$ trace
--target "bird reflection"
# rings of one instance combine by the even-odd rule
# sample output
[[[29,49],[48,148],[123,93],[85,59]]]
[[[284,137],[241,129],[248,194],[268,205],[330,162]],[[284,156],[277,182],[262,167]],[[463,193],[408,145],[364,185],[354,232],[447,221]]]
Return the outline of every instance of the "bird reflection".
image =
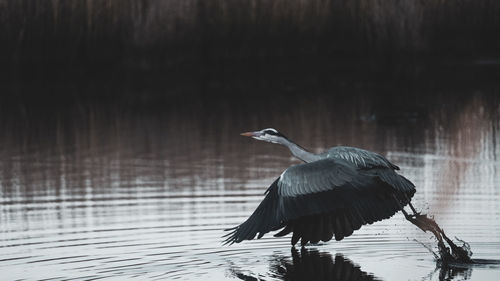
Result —
[[[362,281],[381,280],[363,271],[351,261],[340,254],[337,254],[334,259],[328,252],[321,252],[315,249],[310,249],[302,248],[299,252],[294,246],[292,249],[292,262],[288,257],[276,256],[271,260],[268,276],[273,279],[290,281],[299,280],[311,280],[358,281]],[[233,271],[234,276],[242,280],[266,280],[262,276],[256,277],[239,272]]]
[[[360,267],[342,255],[338,253],[333,257],[329,252],[321,252],[316,249],[301,248],[300,252],[294,247],[292,247],[291,260],[288,256],[278,255],[271,256],[270,266],[269,270],[265,275],[249,273],[233,267],[230,270],[233,276],[241,280],[252,281],[257,281],[270,279],[275,280],[293,281],[306,280],[360,281],[383,280],[369,273],[362,271]],[[496,268],[500,268],[500,260],[480,259],[474,259],[472,264],[437,264],[437,268],[421,280],[455,281],[462,280],[470,280],[473,269],[479,267]]]
[[[355,281],[379,280],[379,279],[363,271],[351,261],[340,254],[337,254],[334,259],[329,253],[311,249],[302,248],[300,252],[296,249],[292,247],[292,263],[288,260],[276,260],[277,264],[271,264],[271,272],[273,272],[275,276],[283,280],[320,280]]]

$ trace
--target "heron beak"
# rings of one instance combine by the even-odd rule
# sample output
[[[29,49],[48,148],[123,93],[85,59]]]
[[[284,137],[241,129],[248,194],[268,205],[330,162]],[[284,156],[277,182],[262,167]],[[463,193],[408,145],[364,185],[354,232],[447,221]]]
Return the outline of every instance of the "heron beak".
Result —
[[[252,137],[257,136],[257,132],[244,132],[246,133],[241,133],[240,135],[248,137]]]

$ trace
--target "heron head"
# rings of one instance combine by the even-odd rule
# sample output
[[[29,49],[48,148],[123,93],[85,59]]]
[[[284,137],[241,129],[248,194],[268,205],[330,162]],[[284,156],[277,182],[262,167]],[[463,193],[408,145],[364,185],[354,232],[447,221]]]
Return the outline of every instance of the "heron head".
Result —
[[[282,140],[287,138],[275,129],[271,128],[268,128],[258,131],[241,133],[242,136],[252,137],[252,138],[273,143],[281,143],[281,139]]]

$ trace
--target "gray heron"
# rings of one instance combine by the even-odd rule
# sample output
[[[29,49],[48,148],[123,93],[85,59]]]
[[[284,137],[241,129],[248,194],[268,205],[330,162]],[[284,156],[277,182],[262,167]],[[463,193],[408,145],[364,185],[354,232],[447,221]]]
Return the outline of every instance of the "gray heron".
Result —
[[[235,227],[225,230],[230,232],[225,235],[224,244],[232,244],[261,237],[271,231],[282,230],[273,236],[280,237],[292,233],[291,243],[293,247],[300,239],[302,246],[309,242],[330,241],[333,237],[338,241],[351,235],[363,225],[370,224],[390,217],[401,210],[408,219],[408,215],[403,208],[407,205],[416,213],[410,201],[416,191],[413,183],[396,172],[400,168],[379,154],[359,148],[344,146],[336,146],[317,154],[309,152],[289,139],[272,127],[258,131],[243,133],[241,135],[264,141],[286,146],[294,156],[304,162],[287,168],[271,185],[265,192],[265,197],[253,213],[246,221]]]

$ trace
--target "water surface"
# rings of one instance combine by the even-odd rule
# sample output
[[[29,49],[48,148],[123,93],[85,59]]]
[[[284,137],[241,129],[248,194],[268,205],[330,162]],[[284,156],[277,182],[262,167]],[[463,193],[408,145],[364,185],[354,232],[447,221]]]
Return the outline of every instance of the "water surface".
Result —
[[[35,119],[31,114],[23,121],[12,122],[5,118],[0,136],[0,271],[2,280],[93,280],[97,279],[180,280],[316,280],[336,278],[346,280],[494,280],[500,273],[500,267],[491,266],[446,270],[437,267],[432,255],[413,239],[432,246],[435,242],[430,235],[422,233],[398,214],[390,219],[363,227],[341,242],[332,241],[308,246],[306,250],[291,250],[290,237],[274,238],[268,234],[261,239],[225,247],[221,245],[223,229],[242,223],[253,211],[263,197],[263,192],[284,169],[297,163],[284,148],[238,136],[240,132],[273,126],[303,146],[317,152],[334,145],[352,145],[379,152],[401,167],[401,173],[416,184],[417,192],[413,201],[417,208],[432,214],[449,235],[460,237],[471,244],[474,258],[500,259],[500,167],[498,106],[494,100],[473,91],[468,97],[438,104],[426,103],[410,108],[380,107],[374,97],[363,95],[340,101],[323,96],[295,97],[293,111],[283,107],[280,99],[267,99],[228,106],[223,102],[208,109],[193,102],[172,110],[145,112],[107,112],[94,108],[84,108],[65,117]]]

